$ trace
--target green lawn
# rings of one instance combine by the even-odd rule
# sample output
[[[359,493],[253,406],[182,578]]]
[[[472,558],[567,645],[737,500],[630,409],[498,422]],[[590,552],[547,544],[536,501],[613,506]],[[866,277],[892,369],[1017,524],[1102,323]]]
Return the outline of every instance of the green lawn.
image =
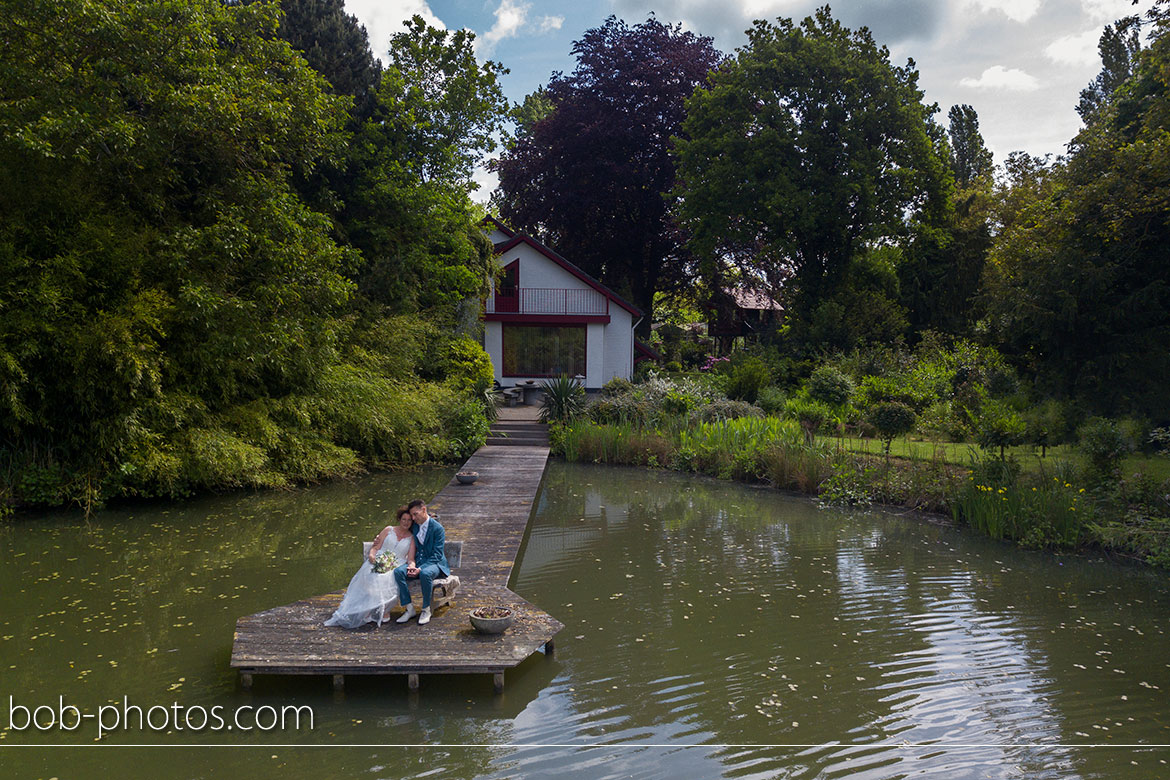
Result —
[[[929,461],[937,459],[951,465],[968,466],[983,454],[977,446],[970,443],[940,442],[913,440],[904,437],[892,441],[891,456],[915,460]],[[1077,458],[1071,447],[1063,445],[1047,449],[1046,457],[1041,458],[1039,448],[1024,446],[1008,448],[1007,453],[1014,457],[1028,470],[1051,469],[1061,462]],[[1160,481],[1170,479],[1170,458],[1163,456],[1151,456],[1136,454],[1126,458],[1123,470],[1124,474],[1144,473]],[[850,451],[880,455],[884,452],[881,440],[849,437],[821,437]]]

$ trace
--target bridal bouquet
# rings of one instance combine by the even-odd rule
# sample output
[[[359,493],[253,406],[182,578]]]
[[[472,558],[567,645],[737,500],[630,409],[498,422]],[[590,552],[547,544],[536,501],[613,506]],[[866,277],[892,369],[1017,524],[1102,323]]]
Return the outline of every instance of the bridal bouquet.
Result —
[[[374,572],[381,574],[387,573],[392,571],[399,566],[399,562],[395,554],[389,550],[381,553],[375,557],[375,562],[373,568]]]

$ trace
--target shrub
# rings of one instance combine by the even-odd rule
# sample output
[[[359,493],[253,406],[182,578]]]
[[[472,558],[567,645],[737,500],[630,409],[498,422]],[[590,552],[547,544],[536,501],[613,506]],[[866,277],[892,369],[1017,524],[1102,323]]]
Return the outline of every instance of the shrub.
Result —
[[[1006,447],[1022,444],[1026,436],[1026,426],[1021,417],[1000,401],[987,401],[982,406],[977,422],[976,441],[980,447],[986,450],[998,449],[1001,461],[1005,456]]]
[[[965,441],[971,432],[954,416],[952,401],[939,401],[927,407],[920,415],[916,427],[922,434],[955,442]]]
[[[457,459],[465,459],[485,444],[490,428],[490,423],[483,413],[482,405],[473,399],[457,398],[442,407],[440,415],[442,420],[444,437],[450,446],[450,457]]]
[[[866,506],[872,503],[870,486],[874,479],[874,469],[866,464],[861,458],[843,457],[833,463],[832,472],[822,485],[819,500],[825,505],[848,506]]]
[[[187,447],[184,453],[184,476],[191,483],[215,488],[275,486],[272,467],[267,454],[263,449],[243,440],[229,432],[218,428],[208,429],[192,429],[187,434]],[[283,484],[283,480],[275,480],[277,484]]]
[[[761,409],[744,401],[730,400],[725,399],[708,402],[699,406],[690,413],[690,421],[695,424],[706,423],[742,418],[758,418],[764,416]]]
[[[697,403],[697,399],[690,395],[677,389],[672,388],[667,392],[660,405],[662,412],[667,415],[676,416],[685,416],[690,412],[693,406]]]
[[[1101,479],[1116,476],[1122,459],[1133,449],[1133,443],[1116,423],[1107,419],[1098,417],[1087,420],[1078,430],[1078,449],[1086,459],[1092,478]]]
[[[25,504],[54,505],[61,503],[67,496],[66,484],[67,478],[64,470],[59,464],[53,463],[48,465],[28,464],[19,470],[16,482],[16,494]]]
[[[565,423],[571,421],[585,411],[586,395],[584,390],[573,378],[563,375],[555,379],[546,380],[540,384],[544,392],[540,412],[540,420],[545,423],[554,422]]]
[[[861,381],[856,393],[856,403],[863,408],[868,408],[884,402],[897,402],[902,403],[914,409],[921,409],[928,405],[928,399],[915,394],[911,390],[904,382],[896,379],[874,376],[866,376]]]
[[[631,381],[621,377],[615,377],[602,386],[600,394],[602,398],[610,398],[628,395],[633,391],[634,385]]]
[[[1128,441],[1132,451],[1137,450],[1151,451],[1149,437],[1151,429],[1149,421],[1141,418],[1127,417],[1117,421],[1118,428]]]
[[[727,396],[734,400],[741,400],[751,404],[755,402],[761,389],[771,384],[771,374],[763,360],[753,356],[748,356],[734,361],[727,380],[726,391]]]
[[[804,398],[794,398],[786,402],[784,409],[785,416],[798,421],[802,428],[807,442],[812,443],[817,432],[833,417],[832,410],[822,403]]]
[[[913,410],[905,404],[898,402],[884,402],[876,405],[869,411],[868,420],[874,427],[879,437],[883,441],[885,454],[888,460],[892,440],[913,430],[916,420],[916,416]]]
[[[447,383],[459,393],[472,397],[478,397],[493,385],[494,377],[494,370],[489,356],[479,343],[467,336],[463,335],[449,340],[446,345],[443,366]]]
[[[850,378],[835,367],[830,365],[823,365],[814,370],[807,383],[807,389],[809,397],[830,406],[842,406],[849,402],[854,392],[854,386]]]
[[[601,424],[625,424],[642,425],[648,422],[650,414],[650,408],[648,403],[639,400],[629,395],[608,398],[604,397],[598,399],[588,407],[588,416],[595,422]]]
[[[782,390],[774,386],[769,386],[761,389],[756,401],[756,405],[768,415],[778,415],[782,413],[786,402],[786,398]]]
[[[644,407],[645,412],[639,419],[647,424],[656,425],[663,423],[676,424],[685,415],[687,410],[695,409],[706,402],[724,399],[723,394],[713,386],[713,378],[705,375],[670,378],[664,377],[656,373],[651,373],[645,382],[634,385],[629,397]]]
[[[1066,406],[1057,400],[1048,399],[1026,410],[1022,415],[1025,426],[1025,438],[1027,442],[1041,448],[1041,457],[1047,456],[1047,448],[1063,443],[1066,439],[1068,432],[1068,418]]]

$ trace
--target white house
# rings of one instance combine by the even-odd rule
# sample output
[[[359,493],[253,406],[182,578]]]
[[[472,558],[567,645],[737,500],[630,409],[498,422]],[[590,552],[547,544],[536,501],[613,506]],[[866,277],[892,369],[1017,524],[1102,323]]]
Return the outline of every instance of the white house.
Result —
[[[652,355],[648,349],[634,342],[634,329],[643,316],[641,311],[549,248],[489,217],[483,225],[494,245],[499,265],[504,269],[502,280],[493,286],[485,305],[484,347],[494,363],[496,380],[505,387],[531,379],[538,380],[560,376],[583,377],[585,389],[597,389],[615,377],[631,378],[635,361]]]

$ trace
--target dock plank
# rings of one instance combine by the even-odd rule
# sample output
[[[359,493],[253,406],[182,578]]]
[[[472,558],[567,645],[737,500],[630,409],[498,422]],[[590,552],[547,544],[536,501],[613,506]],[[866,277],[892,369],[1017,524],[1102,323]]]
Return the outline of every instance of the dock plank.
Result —
[[[322,625],[343,598],[344,590],[321,595],[238,618],[230,665],[249,680],[253,674],[311,675],[499,673],[518,664],[548,642],[564,627],[562,623],[506,588],[548,463],[549,447],[524,443],[504,445],[492,444],[479,448],[463,465],[459,471],[478,471],[480,477],[474,485],[463,485],[452,479],[427,505],[440,516],[449,539],[463,541],[463,559],[457,573],[463,583],[451,605],[436,610],[428,625],[386,623],[351,631]],[[514,623],[503,635],[485,636],[474,632],[467,618],[468,611],[480,606],[509,606],[515,613]],[[513,431],[532,422],[509,422]]]

